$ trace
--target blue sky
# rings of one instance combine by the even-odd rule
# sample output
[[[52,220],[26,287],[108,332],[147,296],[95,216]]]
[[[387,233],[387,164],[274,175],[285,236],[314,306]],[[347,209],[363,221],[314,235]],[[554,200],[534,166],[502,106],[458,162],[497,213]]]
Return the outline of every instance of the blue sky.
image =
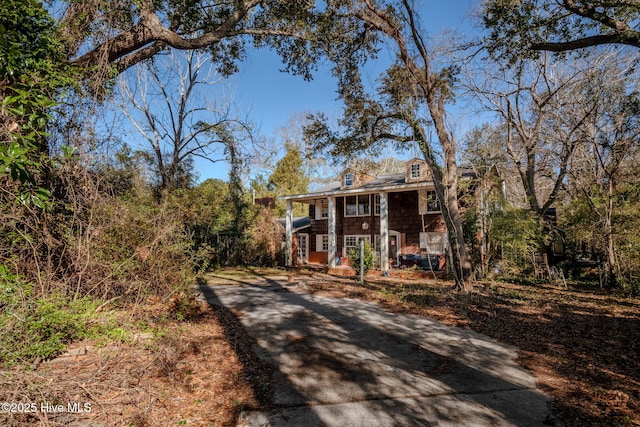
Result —
[[[234,100],[237,109],[242,113],[248,113],[250,119],[260,127],[260,133],[267,138],[277,138],[273,132],[286,125],[290,118],[297,113],[310,112],[323,112],[331,117],[340,114],[340,104],[336,99],[336,83],[327,68],[318,70],[312,81],[306,82],[300,77],[291,75],[280,71],[283,67],[281,60],[278,55],[266,49],[250,51],[247,58],[240,66],[240,72],[231,78],[229,84],[235,93]],[[471,34],[474,24],[470,16],[471,10],[478,4],[478,0],[416,0],[422,5],[419,11],[428,37],[435,39],[442,36],[443,32],[454,30],[460,33]],[[208,178],[227,179],[228,168],[221,163],[211,164],[204,161],[198,161],[195,165],[201,180]],[[382,70],[380,66],[373,65],[369,77],[373,82]],[[383,50],[378,54],[382,63],[389,61],[389,53]]]

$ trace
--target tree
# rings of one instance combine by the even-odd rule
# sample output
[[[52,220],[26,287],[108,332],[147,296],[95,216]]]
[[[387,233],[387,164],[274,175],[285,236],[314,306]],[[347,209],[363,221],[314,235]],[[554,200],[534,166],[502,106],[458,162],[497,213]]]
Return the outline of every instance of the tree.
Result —
[[[60,20],[67,46],[68,58],[99,82],[100,72],[108,78],[112,72],[120,72],[169,48],[180,50],[208,50],[224,76],[236,72],[237,64],[246,54],[245,47],[251,37],[257,46],[270,46],[280,53],[288,70],[309,78],[321,51],[322,44],[332,42],[331,34],[341,34],[340,46],[344,48],[355,45],[358,39],[346,40],[351,36],[360,36],[350,30],[349,16],[335,14],[329,10],[332,1],[317,7],[313,2],[294,0],[242,0],[227,2],[204,0],[187,2],[142,0],[134,2],[113,2],[109,0],[98,0],[89,3],[75,0],[65,0],[66,7]]]
[[[613,44],[640,47],[640,31],[638,27],[638,21],[640,17],[640,3],[636,0],[524,0],[520,1],[502,0],[490,0],[485,2],[481,15],[485,26],[490,32],[488,48],[493,52],[513,60],[524,55],[529,56],[534,55],[538,51],[547,51],[562,52],[588,48],[600,45]]]
[[[46,130],[51,117],[51,110],[56,104],[55,98],[61,89],[72,84],[75,76],[72,70],[66,67],[63,46],[56,34],[56,27],[54,22],[39,2],[31,0],[7,0],[0,10],[0,174],[7,175],[10,180],[20,182],[20,198],[23,203],[33,202],[41,206],[49,194],[48,189],[39,188],[47,179],[42,177],[48,174],[48,150]]]
[[[539,60],[521,60],[511,68],[502,68],[496,65],[492,72],[487,72],[481,83],[478,78],[479,73],[474,73],[470,79],[469,87],[487,111],[495,113],[501,122],[500,137],[509,164],[519,175],[529,209],[542,220],[555,202],[562,188],[573,152],[580,143],[580,130],[595,108],[591,103],[585,103],[579,92],[593,67],[583,66],[556,61],[543,54]],[[608,60],[604,56],[601,62]]]
[[[308,179],[309,186],[317,185],[323,185],[334,180],[337,175],[341,172],[330,160],[325,157],[317,155],[314,142],[306,139],[304,133],[304,129],[309,123],[310,112],[299,112],[291,116],[283,127],[276,129],[277,138],[276,143],[281,146],[294,148],[298,150],[302,159],[304,166],[304,173]],[[271,171],[275,168],[271,167]]]
[[[628,59],[613,58],[600,64],[600,69],[582,89],[585,103],[589,103],[594,111],[580,131],[581,144],[572,163],[569,187],[574,202],[571,208],[580,235],[590,234],[596,250],[606,259],[608,282],[612,288],[618,284],[618,276],[621,271],[619,259],[622,248],[626,246],[629,252],[636,251],[637,243],[628,243],[637,240],[633,235],[636,231],[630,225],[638,221],[630,212],[637,212],[637,166],[640,159],[640,81],[636,78],[630,79],[628,75],[633,64]],[[585,215],[574,215],[578,211],[589,212],[590,224],[585,224]]]
[[[301,155],[298,149],[289,145],[285,155],[276,164],[276,168],[269,177],[267,187],[275,197],[293,194],[302,194],[308,192],[309,178],[306,173],[304,163]],[[278,200],[276,204],[277,208],[277,214],[283,218],[286,210],[283,202]],[[305,212],[306,206],[301,206],[294,210],[294,214],[308,214]]]
[[[191,51],[183,55],[172,54],[157,61],[138,64],[134,74],[125,73],[120,80],[119,90],[121,97],[120,107],[133,126],[142,137],[143,145],[138,150],[149,161],[162,189],[169,189],[187,185],[191,181],[190,168],[194,157],[201,157],[213,163],[226,160],[224,153],[229,132],[244,133],[248,140],[252,138],[251,126],[232,115],[230,105],[210,100],[217,79],[207,54]]]
[[[364,52],[372,53],[371,41],[363,38],[362,32],[354,30],[354,19],[347,14],[335,13],[333,2],[316,4],[297,0],[243,0],[228,2],[205,0],[182,2],[171,0],[112,1],[98,0],[87,2],[76,0],[66,0],[56,3],[56,20],[35,0],[20,1],[12,0],[2,10],[6,23],[1,31],[16,28],[33,38],[32,43],[21,41],[16,45],[8,38],[12,54],[24,52],[6,63],[13,67],[32,52],[51,62],[44,62],[50,70],[64,67],[67,73],[56,73],[56,77],[65,76],[66,80],[57,79],[51,74],[48,79],[38,80],[38,87],[44,82],[55,82],[54,98],[58,102],[62,89],[74,88],[78,98],[66,104],[74,107],[85,101],[95,104],[87,95],[97,96],[100,101],[111,95],[114,77],[133,66],[164,52],[175,50],[207,52],[219,73],[226,77],[237,71],[239,62],[247,55],[246,47],[251,41],[256,48],[270,47],[281,55],[287,71],[310,79],[326,47],[330,46],[346,57],[362,56]],[[39,138],[39,152],[50,155],[50,138]],[[46,46],[50,49],[33,49],[40,43],[46,44],[54,37],[56,45]],[[75,131],[88,121],[68,123]],[[0,98],[7,96],[6,87],[0,83]],[[51,112],[47,106],[40,105],[41,110],[45,115]]]
[[[346,105],[345,116],[339,122],[343,130],[342,134],[331,131],[322,115],[309,129],[308,135],[318,138],[325,147],[336,146],[335,154],[367,150],[376,151],[380,143],[391,142],[401,145],[417,143],[432,173],[436,192],[442,210],[449,236],[450,256],[456,287],[469,289],[471,265],[463,234],[461,213],[458,198],[457,141],[455,135],[447,125],[446,103],[452,99],[455,67],[446,67],[438,71],[434,69],[431,54],[419,28],[418,17],[409,0],[394,2],[375,2],[371,0],[362,0],[354,3],[348,12],[360,20],[364,27],[373,29],[390,42],[397,56],[397,60],[382,77],[376,94],[372,96],[367,93],[361,81],[357,64],[337,56],[332,58],[337,64],[336,71],[341,83],[339,92]],[[435,130],[436,142],[429,131],[431,126]],[[443,161],[437,160],[441,154]]]

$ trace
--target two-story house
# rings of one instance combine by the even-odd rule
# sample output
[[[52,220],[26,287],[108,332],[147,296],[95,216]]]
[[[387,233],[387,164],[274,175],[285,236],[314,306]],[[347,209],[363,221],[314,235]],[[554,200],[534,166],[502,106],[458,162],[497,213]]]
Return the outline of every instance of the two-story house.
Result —
[[[344,263],[350,249],[359,246],[361,240],[369,242],[376,251],[382,272],[387,272],[389,268],[399,264],[401,257],[443,260],[447,245],[446,228],[436,196],[430,171],[423,160],[413,159],[406,163],[405,173],[375,177],[352,170],[347,170],[342,173],[339,180],[311,193],[285,196],[287,211],[285,222],[286,236],[286,253],[287,265],[292,266],[294,246],[298,263],[318,263],[333,267]],[[292,215],[292,202],[309,204],[309,224],[303,228],[295,227]]]

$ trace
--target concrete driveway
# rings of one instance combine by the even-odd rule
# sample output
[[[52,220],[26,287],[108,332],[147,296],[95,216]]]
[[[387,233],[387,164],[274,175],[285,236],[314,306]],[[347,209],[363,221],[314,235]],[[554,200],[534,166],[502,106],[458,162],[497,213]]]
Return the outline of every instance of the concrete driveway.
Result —
[[[199,290],[210,304],[222,305],[236,313],[249,334],[255,341],[258,355],[270,361],[275,367],[275,390],[272,410],[265,412],[245,412],[239,419],[239,426],[527,426],[562,425],[550,413],[547,397],[536,388],[533,377],[514,362],[516,349],[471,331],[447,326],[426,317],[389,313],[375,304],[351,299],[329,298],[299,292],[303,284],[288,283],[285,277],[257,277],[231,281],[227,284],[201,285]]]

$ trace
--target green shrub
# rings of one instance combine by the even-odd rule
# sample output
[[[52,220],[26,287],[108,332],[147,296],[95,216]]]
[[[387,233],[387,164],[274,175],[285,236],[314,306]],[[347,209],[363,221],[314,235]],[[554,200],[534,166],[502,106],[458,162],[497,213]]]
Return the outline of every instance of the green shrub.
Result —
[[[4,343],[0,350],[0,365],[8,366],[18,363],[31,362],[37,359],[45,360],[55,356],[63,351],[67,344],[80,339],[102,335],[123,338],[123,333],[119,328],[97,321],[95,312],[98,303],[86,297],[74,301],[59,293],[54,293],[44,296],[36,296],[32,284],[26,282],[19,276],[13,274],[4,266],[0,264],[0,340]]]
[[[510,206],[504,206],[502,210],[497,211],[492,218],[493,224],[491,234],[495,247],[499,247],[502,251],[500,264],[503,272],[518,275],[531,267],[531,254],[541,250],[544,246],[545,239],[547,235],[542,224],[533,213],[525,209],[520,209]]]
[[[374,262],[374,253],[371,246],[368,242],[364,242],[364,263],[361,262],[361,251],[359,246],[355,248],[351,248],[348,253],[348,254],[352,268],[356,271],[357,275],[359,276],[361,272],[361,264],[363,264],[364,269],[363,274],[366,275],[369,269],[373,268]]]
[[[0,337],[2,344],[0,351],[0,364],[9,365],[18,362],[29,362],[38,358],[47,359],[61,352],[69,342],[81,338],[88,333],[88,321],[95,308],[95,304],[86,299],[71,301],[56,292],[45,297],[35,297],[32,284],[24,282],[22,278],[9,272],[6,267],[0,265],[0,276],[2,304],[2,312],[0,316]]]

